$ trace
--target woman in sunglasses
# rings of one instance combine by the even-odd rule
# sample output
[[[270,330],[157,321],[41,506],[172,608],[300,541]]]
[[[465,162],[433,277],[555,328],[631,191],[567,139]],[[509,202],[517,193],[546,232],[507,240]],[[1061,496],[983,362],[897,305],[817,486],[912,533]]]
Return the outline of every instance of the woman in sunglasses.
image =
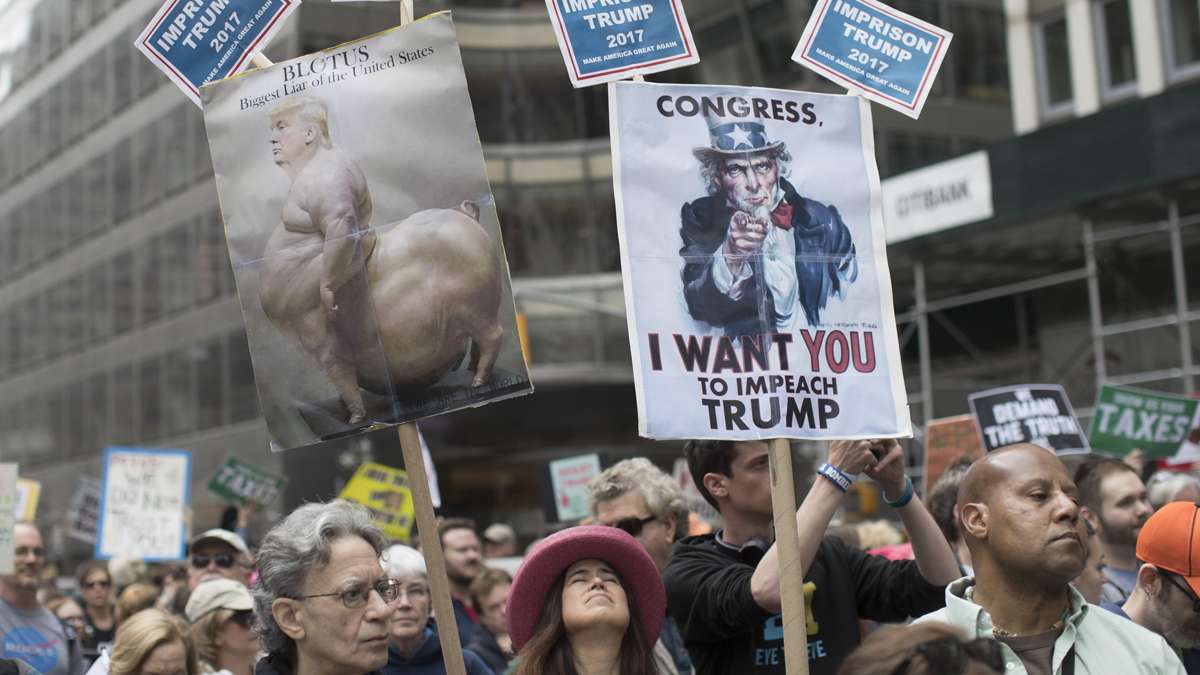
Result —
[[[201,672],[222,675],[252,675],[259,650],[259,640],[254,630],[253,599],[244,584],[228,579],[218,579],[201,583],[190,595],[185,611],[200,662]]]
[[[666,598],[659,571],[645,549],[630,534],[612,527],[579,526],[556,533],[534,546],[518,570],[509,594],[507,614],[509,632],[517,657],[514,675],[655,675],[652,650],[664,623]]]
[[[256,675],[362,675],[375,672],[387,664],[393,602],[399,597],[399,585],[386,577],[379,562],[386,541],[365,508],[340,499],[325,504],[315,503],[299,507],[265,536],[258,554],[259,579],[252,591],[260,640],[267,656],[257,663]]]
[[[1005,662],[998,642],[987,637],[967,641],[963,633],[950,625],[938,622],[928,622],[906,626],[886,626],[874,632],[852,653],[843,662],[838,671],[839,675],[999,675],[1005,671]]]
[[[112,580],[106,562],[101,560],[90,560],[81,564],[77,571],[77,578],[80,588],[80,594],[83,604],[85,623],[81,636],[85,666],[93,662],[99,655],[101,649],[109,647],[115,638],[116,623],[114,611]]]

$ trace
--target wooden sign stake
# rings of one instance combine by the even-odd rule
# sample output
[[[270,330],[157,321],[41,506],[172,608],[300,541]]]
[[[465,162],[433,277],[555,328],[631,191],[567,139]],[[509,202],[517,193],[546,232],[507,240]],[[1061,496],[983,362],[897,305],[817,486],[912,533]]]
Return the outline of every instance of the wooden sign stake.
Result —
[[[769,442],[772,505],[776,543],[778,553],[784,635],[785,670],[787,675],[808,675],[807,620],[803,587],[804,577],[800,558],[796,517],[796,506],[790,443],[787,439],[774,439]]]
[[[434,608],[438,621],[438,633],[447,675],[466,675],[459,633],[456,624],[443,552],[434,511],[416,423],[411,422],[399,425],[398,430],[406,470],[412,495],[416,520],[420,535],[422,552],[425,558]]]

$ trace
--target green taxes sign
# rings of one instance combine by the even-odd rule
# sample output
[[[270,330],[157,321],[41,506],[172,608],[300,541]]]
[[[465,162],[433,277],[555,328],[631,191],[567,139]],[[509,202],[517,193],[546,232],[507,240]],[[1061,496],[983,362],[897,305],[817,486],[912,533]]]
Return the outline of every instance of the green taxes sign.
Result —
[[[255,466],[230,457],[219,469],[207,485],[210,490],[228,501],[242,505],[252,502],[258,505],[269,504],[277,498],[287,482],[286,478],[272,474]]]
[[[1093,449],[1103,453],[1123,456],[1136,449],[1142,449],[1147,458],[1166,458],[1175,455],[1198,427],[1196,415],[1200,400],[1129,388],[1104,385],[1095,404],[1089,435],[1090,443]]]

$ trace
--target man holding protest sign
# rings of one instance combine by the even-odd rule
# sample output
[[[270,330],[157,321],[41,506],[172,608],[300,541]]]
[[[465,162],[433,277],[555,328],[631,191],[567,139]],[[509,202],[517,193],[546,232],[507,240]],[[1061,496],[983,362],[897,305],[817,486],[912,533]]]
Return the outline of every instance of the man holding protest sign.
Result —
[[[799,534],[800,562],[803,569],[810,673],[835,673],[840,663],[860,642],[859,616],[880,621],[900,621],[942,607],[944,586],[960,574],[949,546],[903,472],[903,450],[895,440],[832,442],[827,460],[795,517]],[[779,553],[773,542],[771,495],[767,445],[763,442],[689,441],[685,449],[690,471],[703,496],[721,512],[725,528],[717,533],[680,540],[665,574],[669,610],[678,623],[698,674],[784,673]],[[898,509],[913,543],[917,561],[890,561],[849,547],[835,537],[825,536],[825,530],[857,474],[865,473],[883,486],[885,500]]]
[[[11,658],[24,661],[44,675],[78,675],[83,672],[79,643],[62,622],[38,602],[37,594],[45,561],[46,553],[42,537],[37,527],[29,523],[17,523],[13,531],[13,542],[15,547],[14,574],[0,576],[0,658]]]
[[[844,284],[852,283],[858,277],[853,239],[836,208],[800,196],[788,179],[791,157],[783,141],[771,141],[762,119],[714,115],[707,117],[711,146],[694,148],[709,195],[684,205],[681,212],[684,295],[692,318],[725,328],[726,335],[760,335],[820,324],[820,313],[830,297],[840,295]]]

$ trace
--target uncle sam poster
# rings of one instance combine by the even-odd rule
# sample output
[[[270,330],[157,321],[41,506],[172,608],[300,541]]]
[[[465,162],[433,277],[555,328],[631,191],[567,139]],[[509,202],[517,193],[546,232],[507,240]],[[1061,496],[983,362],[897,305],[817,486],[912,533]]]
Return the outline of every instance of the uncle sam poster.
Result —
[[[900,363],[868,103],[863,98],[743,87],[620,82],[610,85],[610,117],[618,223],[641,434],[650,438],[802,439],[895,437],[912,435]]]
[[[275,448],[289,449],[531,392],[531,386],[519,342],[507,262],[452,20],[445,11],[382,33],[206,85],[201,90],[220,203],[262,408]]]

